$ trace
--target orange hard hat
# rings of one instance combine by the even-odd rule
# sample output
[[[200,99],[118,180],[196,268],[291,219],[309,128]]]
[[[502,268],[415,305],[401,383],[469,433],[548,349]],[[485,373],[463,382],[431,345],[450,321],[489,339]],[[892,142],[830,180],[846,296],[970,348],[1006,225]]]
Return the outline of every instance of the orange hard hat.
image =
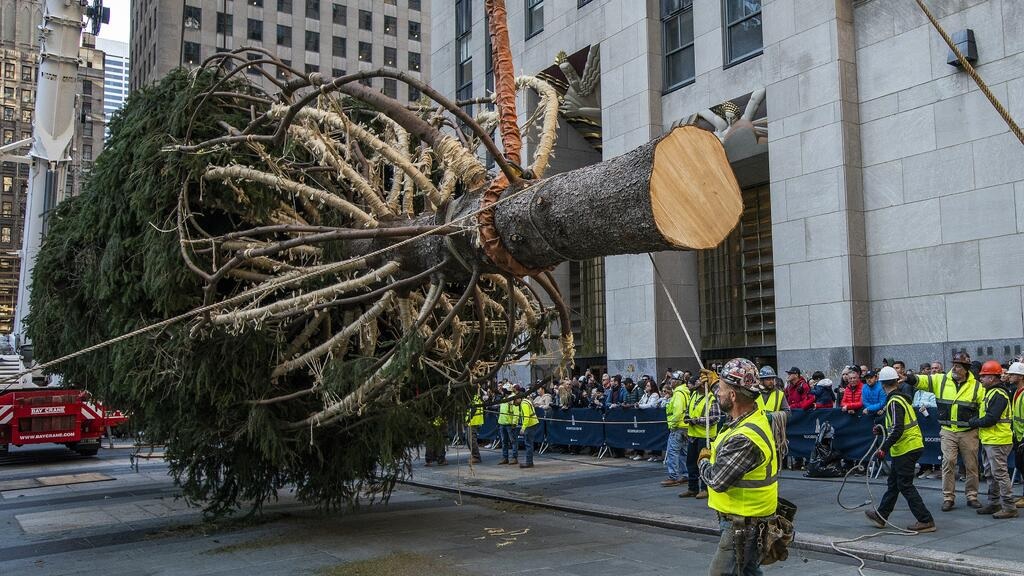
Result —
[[[979,372],[980,375],[997,375],[997,376],[1002,374],[1002,367],[998,361],[993,360],[989,360],[984,363],[981,368]]]

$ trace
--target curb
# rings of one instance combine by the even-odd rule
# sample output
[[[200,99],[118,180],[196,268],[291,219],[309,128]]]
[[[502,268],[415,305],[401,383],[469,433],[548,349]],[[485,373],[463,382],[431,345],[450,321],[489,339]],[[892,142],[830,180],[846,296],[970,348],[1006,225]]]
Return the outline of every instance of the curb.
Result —
[[[720,534],[717,522],[676,514],[656,513],[603,506],[599,508],[581,502],[552,498],[518,496],[504,491],[478,487],[457,487],[407,479],[398,482],[407,486],[460,494],[570,513],[698,534],[716,536]],[[898,566],[904,566],[950,574],[969,576],[1019,576],[1021,572],[1020,563],[926,549],[914,549],[910,547],[879,543],[852,543],[839,545],[843,550],[853,553],[865,560]],[[790,548],[840,556],[832,546],[833,539],[813,534],[803,534],[798,531]]]

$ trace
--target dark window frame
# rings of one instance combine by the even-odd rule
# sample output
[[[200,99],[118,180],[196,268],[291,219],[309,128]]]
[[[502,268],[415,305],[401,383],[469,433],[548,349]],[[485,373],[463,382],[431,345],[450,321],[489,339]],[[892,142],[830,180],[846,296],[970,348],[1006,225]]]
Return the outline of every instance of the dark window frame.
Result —
[[[544,31],[544,0],[524,0],[525,4],[525,11],[524,15],[525,21],[525,39],[528,40]],[[535,10],[539,9],[539,17],[538,19]]]
[[[305,30],[304,47],[307,52],[320,53],[320,34],[318,31],[310,30]]]
[[[294,10],[293,0],[277,0],[277,11],[282,13],[293,14]]]
[[[359,10],[358,17],[358,29],[373,32],[373,12],[366,10]],[[367,25],[364,28],[364,22]]]
[[[332,36],[332,57],[347,58],[347,40],[345,37],[337,36]]]
[[[357,59],[361,62],[367,62],[372,63],[372,58],[373,44],[370,42],[364,42],[360,41],[358,44],[358,54]],[[363,58],[364,52],[364,47],[369,55],[366,59]]]
[[[263,31],[264,22],[258,19],[248,18],[247,20],[246,39],[261,42],[263,41]]]
[[[422,36],[421,22],[409,20],[407,24],[407,38],[412,41],[421,42]],[[413,31],[414,25],[416,32],[415,36],[413,35]]]
[[[750,14],[739,17],[734,20],[730,21],[729,6],[729,0],[723,0],[721,6],[722,13],[723,55],[724,62],[723,69],[736,65],[761,55],[764,47],[763,38],[763,21],[762,17],[763,9],[763,2],[758,0],[758,10]],[[747,21],[757,18],[761,34],[761,44],[759,48],[744,54],[737,55],[733,55],[730,37],[730,30],[743,24]]]
[[[217,12],[216,33],[228,36],[233,35],[233,14],[225,12]]]
[[[335,3],[332,3],[332,23],[341,26],[347,26],[347,5]]]
[[[695,37],[692,25],[692,18],[693,0],[661,0],[662,45],[663,51],[663,93],[667,93],[688,85],[695,82],[696,76],[694,47],[695,43]],[[689,48],[691,55],[694,60],[694,76],[683,79],[673,84],[669,84],[669,58],[674,55],[683,53]],[[691,20],[690,41],[670,50],[669,48],[668,27],[673,20],[681,20],[686,12],[691,12]]]
[[[276,29],[276,40],[278,46],[289,47],[293,47],[293,27],[280,24],[277,24]]]
[[[321,11],[321,7],[320,0],[306,0],[305,9],[305,17],[309,19],[320,20]]]
[[[472,98],[472,52],[470,48],[472,37],[472,0],[456,0],[455,4],[456,28],[456,47],[455,54],[456,76],[456,99],[467,99]],[[464,60],[461,55],[464,51],[468,55]],[[468,68],[469,73],[465,74]]]

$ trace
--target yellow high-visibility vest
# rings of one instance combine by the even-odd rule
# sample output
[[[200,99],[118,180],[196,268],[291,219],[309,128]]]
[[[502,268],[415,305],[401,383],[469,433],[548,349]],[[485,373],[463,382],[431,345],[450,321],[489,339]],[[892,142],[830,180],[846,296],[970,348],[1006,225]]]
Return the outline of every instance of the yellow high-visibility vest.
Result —
[[[760,517],[769,516],[775,513],[778,505],[778,486],[777,477],[780,463],[776,457],[776,446],[771,427],[763,410],[754,409],[749,415],[720,432],[716,440],[712,443],[710,462],[715,463],[718,449],[733,436],[739,434],[747,437],[762,454],[761,463],[743,475],[741,479],[724,491],[720,492],[709,486],[709,507],[721,513],[749,517]]]
[[[690,400],[688,408],[687,417],[691,419],[706,418],[709,414],[711,405],[713,401],[709,398],[710,394],[703,394],[691,393]],[[688,424],[688,433],[691,438],[708,438],[709,433],[712,440],[717,436],[718,430],[718,423],[716,422],[707,427],[702,424]]]
[[[1013,438],[1011,427],[1011,407],[1009,401],[1009,396],[1005,390],[1000,387],[994,387],[986,391],[985,398],[980,413],[980,418],[985,418],[987,409],[988,402],[993,396],[998,395],[1002,396],[1007,402],[1006,406],[993,426],[983,428],[979,428],[979,439],[982,444],[995,446],[1012,444]]]
[[[916,413],[911,404],[903,397],[897,394],[889,399],[885,408],[885,424],[887,428],[893,427],[892,413],[889,405],[893,403],[899,403],[904,410],[903,433],[899,440],[890,447],[890,454],[895,457],[900,456],[916,449],[924,448],[922,432],[916,417]]]

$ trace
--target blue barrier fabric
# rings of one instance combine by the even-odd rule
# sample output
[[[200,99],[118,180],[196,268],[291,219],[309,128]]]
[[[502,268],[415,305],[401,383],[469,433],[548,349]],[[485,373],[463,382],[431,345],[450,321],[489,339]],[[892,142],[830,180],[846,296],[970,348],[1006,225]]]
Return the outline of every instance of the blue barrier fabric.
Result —
[[[498,417],[496,409],[492,408],[487,408],[484,414],[484,423],[480,427],[478,431],[478,439],[491,441],[497,438],[499,434],[497,421]]]
[[[546,436],[548,444],[557,445],[573,445],[589,447],[599,447],[605,444],[605,435],[604,416],[600,410],[586,408],[566,410],[558,409],[551,409],[546,412]]]
[[[819,429],[823,423],[828,422],[834,427],[834,435],[833,446],[847,459],[858,460],[866,453],[874,439],[872,432],[875,418],[865,415],[850,415],[839,410],[826,409],[810,411],[794,410],[787,422],[787,436],[790,456],[808,458],[812,454]],[[941,453],[939,442],[939,426],[934,413],[926,417],[918,416],[924,438],[925,450],[919,462],[926,464],[939,464]]]
[[[605,415],[605,443],[611,448],[642,450],[646,451],[655,450],[664,450],[668,439],[668,431],[664,409],[643,409],[625,408],[609,410]]]

